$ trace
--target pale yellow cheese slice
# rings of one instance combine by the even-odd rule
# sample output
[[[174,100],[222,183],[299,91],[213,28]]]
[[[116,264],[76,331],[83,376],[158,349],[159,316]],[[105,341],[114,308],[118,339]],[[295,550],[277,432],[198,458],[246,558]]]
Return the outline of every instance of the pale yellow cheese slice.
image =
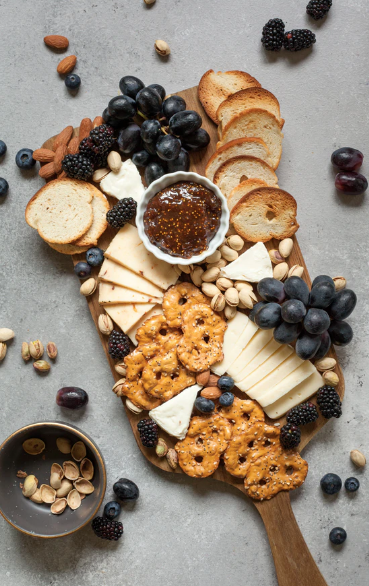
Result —
[[[238,375],[255,357],[270,341],[273,335],[273,330],[262,330],[258,329],[254,335],[235,361],[228,369],[228,374],[235,379]]]
[[[324,378],[316,371],[306,379],[278,400],[264,408],[265,413],[272,419],[276,419],[281,417],[289,410],[308,399],[317,392],[318,389],[324,385]]]
[[[282,346],[272,338],[268,344],[257,354],[237,376],[234,380],[237,382],[242,380],[255,371],[261,365]]]
[[[294,353],[268,375],[255,385],[248,390],[247,393],[251,399],[259,400],[260,397],[278,384],[300,366],[305,362]]]
[[[152,310],[151,310],[147,313],[141,318],[138,321],[132,328],[126,331],[126,335],[127,334],[134,345],[137,345],[136,334],[137,331],[139,327],[141,327],[144,322],[152,317],[156,315],[162,315],[163,313],[162,306],[160,305],[155,305]]]
[[[246,392],[280,366],[285,360],[291,356],[293,352],[293,348],[287,345],[285,345],[280,348],[273,354],[262,364],[258,368],[251,372],[244,378],[240,381],[237,382],[237,386],[243,391]]]
[[[119,305],[104,306],[106,312],[117,325],[125,332],[129,330],[146,314],[154,308],[154,304],[123,304]]]
[[[109,305],[125,303],[157,303],[162,301],[158,298],[142,294],[135,291],[109,283],[101,282],[99,285],[99,305]]]
[[[232,320],[228,322],[228,326],[224,336],[223,349],[224,357],[222,361],[215,364],[210,369],[216,374],[220,376],[224,374],[236,359],[255,333],[258,328],[245,314],[237,311],[236,315]]]
[[[110,244],[105,253],[105,257],[120,264],[153,283],[161,289],[166,289],[177,282],[178,276],[173,267],[173,266],[157,258],[146,249],[138,234],[137,228],[127,223],[123,228],[121,228]]]
[[[138,292],[147,295],[159,298],[163,298],[163,291],[161,289],[137,274],[117,263],[106,258],[101,267],[98,277],[100,281],[109,282]]]
[[[274,403],[306,379],[317,370],[315,367],[309,360],[307,360],[295,370],[275,386],[271,389],[266,391],[262,396],[259,396],[258,401],[262,407],[264,407]]]

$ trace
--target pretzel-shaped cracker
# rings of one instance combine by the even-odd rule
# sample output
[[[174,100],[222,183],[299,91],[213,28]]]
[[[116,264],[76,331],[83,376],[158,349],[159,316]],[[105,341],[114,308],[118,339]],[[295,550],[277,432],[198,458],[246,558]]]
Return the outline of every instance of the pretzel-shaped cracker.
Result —
[[[181,330],[170,328],[164,315],[157,315],[146,320],[138,329],[136,335],[136,339],[139,346],[144,345],[157,344],[161,348],[168,340],[174,334],[182,335]]]
[[[264,457],[270,452],[280,447],[279,440],[280,430],[273,426],[266,425],[262,422],[256,422],[238,435],[232,438],[224,455],[224,462],[226,470],[232,475],[240,478],[244,478],[249,465],[259,458]]]
[[[125,357],[124,362],[126,366],[126,379],[121,388],[121,393],[132,401],[136,406],[146,410],[150,410],[160,405],[162,401],[160,399],[154,398],[146,393],[141,378],[142,372],[148,363],[140,348],[136,348],[133,352]]]
[[[150,395],[158,398],[163,401],[167,401],[189,386],[195,384],[196,380],[195,376],[192,374],[179,363],[176,351],[176,347],[168,352],[161,353],[150,359],[142,372],[142,381],[146,392]]]
[[[233,431],[233,435],[237,435],[254,423],[258,421],[263,422],[265,419],[264,412],[260,406],[255,401],[249,400],[242,400],[235,396],[233,404],[228,407],[224,407],[219,404],[217,405],[216,410],[218,414],[232,422],[234,426]]]
[[[182,326],[183,336],[178,346],[177,350],[178,356],[183,365],[190,370],[196,372],[201,372],[210,368],[211,365],[223,359],[223,351],[222,349],[225,331],[227,328],[227,323],[207,305],[203,304],[194,304],[184,312],[182,320]]]
[[[232,434],[232,426],[227,420],[217,415],[209,416],[196,416],[192,418],[186,438],[175,445],[175,448],[178,454],[178,461],[181,468],[187,475],[194,477],[204,478],[209,476],[215,472],[219,465],[221,455],[226,449]]]
[[[181,328],[183,314],[189,307],[199,303],[210,305],[210,300],[202,294],[200,290],[197,287],[190,283],[184,282],[180,282],[168,289],[163,298],[163,311],[168,324],[171,327]]]
[[[244,483],[247,495],[257,500],[268,500],[280,491],[292,490],[302,485],[306,477],[308,470],[308,464],[297,452],[285,451],[280,447],[259,458],[254,462],[248,463],[246,467],[246,475]]]

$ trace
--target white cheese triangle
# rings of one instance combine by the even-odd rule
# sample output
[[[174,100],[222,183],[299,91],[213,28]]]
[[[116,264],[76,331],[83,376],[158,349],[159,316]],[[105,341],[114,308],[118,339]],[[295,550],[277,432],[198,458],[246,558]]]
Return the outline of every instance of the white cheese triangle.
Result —
[[[165,431],[169,434],[176,437],[181,440],[185,438],[189,426],[194,403],[201,386],[196,384],[182,391],[181,393],[149,412],[149,416]]]
[[[268,277],[273,277],[273,273],[272,264],[267,249],[263,243],[259,242],[240,255],[237,259],[229,264],[221,270],[221,275],[232,280],[243,280],[251,282],[258,282],[262,279]]]
[[[144,187],[139,173],[136,166],[132,163],[131,159],[128,159],[122,163],[121,167],[118,173],[112,171],[101,180],[100,187],[103,192],[120,200],[124,198],[132,197],[137,202],[139,202],[144,192]]]

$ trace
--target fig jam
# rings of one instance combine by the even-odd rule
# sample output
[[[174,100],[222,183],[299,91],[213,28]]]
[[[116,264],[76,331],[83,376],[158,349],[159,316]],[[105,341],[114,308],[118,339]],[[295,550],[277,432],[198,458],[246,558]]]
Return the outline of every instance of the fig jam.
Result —
[[[208,248],[210,242],[219,228],[221,215],[221,201],[211,190],[197,183],[182,181],[167,187],[156,194],[148,203],[144,216],[144,225],[145,231],[151,243],[155,245],[165,253],[187,259],[200,254]]]

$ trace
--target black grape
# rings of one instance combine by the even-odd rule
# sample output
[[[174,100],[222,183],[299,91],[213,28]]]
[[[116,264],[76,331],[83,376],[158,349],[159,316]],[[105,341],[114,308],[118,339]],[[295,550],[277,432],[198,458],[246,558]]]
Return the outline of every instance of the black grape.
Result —
[[[355,293],[350,289],[343,289],[335,294],[333,301],[330,306],[328,310],[329,314],[332,319],[343,320],[347,318],[351,314],[355,307],[357,302],[357,297]]]

